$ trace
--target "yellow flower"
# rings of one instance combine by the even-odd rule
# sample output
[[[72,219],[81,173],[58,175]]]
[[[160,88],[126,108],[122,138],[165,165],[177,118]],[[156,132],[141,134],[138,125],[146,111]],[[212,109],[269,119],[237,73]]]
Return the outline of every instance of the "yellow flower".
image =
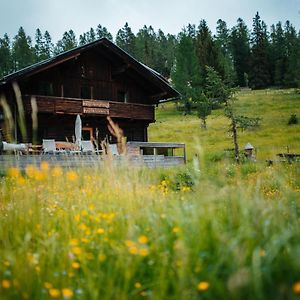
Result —
[[[101,253],[98,255],[98,259],[100,262],[104,262],[106,259],[106,255]]]
[[[209,283],[205,281],[201,281],[197,286],[197,287],[199,291],[204,291],[208,290],[210,285]]]
[[[148,239],[145,235],[141,235],[138,239],[138,240],[140,244],[144,244],[148,243]]]
[[[134,247],[131,247],[128,249],[129,253],[135,255],[136,253],[137,255],[139,251],[137,247],[133,246]]]
[[[62,290],[62,294],[64,298],[68,298],[67,299],[72,297],[73,295],[73,291],[71,289],[67,288],[63,288]]]
[[[103,234],[105,232],[103,228],[98,228],[97,230],[97,234]]]
[[[72,264],[72,268],[77,269],[81,268],[80,267],[80,264],[77,262],[73,262]]]
[[[45,161],[42,161],[40,165],[40,169],[44,171],[48,171],[49,169],[49,163]]]
[[[72,251],[75,255],[80,255],[82,253],[82,249],[79,247],[74,247],[73,246]]]
[[[75,221],[79,222],[80,220],[80,214],[76,214],[74,217]]]
[[[69,243],[71,246],[77,246],[78,244],[78,240],[76,239],[71,239]]]
[[[49,289],[49,294],[52,298],[56,298],[60,297],[60,290],[54,288],[50,288],[52,289]]]
[[[300,281],[298,281],[294,283],[293,286],[293,292],[296,294],[300,294]]]
[[[11,177],[16,178],[20,176],[20,172],[18,168],[12,167],[13,168],[9,168],[7,172],[8,176]]]
[[[172,229],[173,233],[177,233],[180,232],[180,228],[179,227],[175,227]]]
[[[31,165],[27,165],[25,169],[25,171],[28,177],[34,177],[36,174],[38,170],[37,170],[35,166]]]
[[[53,177],[60,177],[62,174],[63,173],[61,168],[57,166],[53,168],[51,174]]]
[[[45,281],[44,286],[46,289],[51,289],[53,287],[51,283],[47,282],[46,283]]]
[[[126,246],[129,247],[134,247],[135,245],[135,243],[134,242],[130,240],[126,240],[125,243]]]
[[[6,279],[2,280],[2,286],[5,290],[6,289],[10,288],[11,284],[9,280],[4,280]]]
[[[142,287],[141,283],[140,282],[136,282],[134,285],[135,288],[138,289]]]
[[[73,181],[77,180],[78,176],[76,172],[72,170],[70,172],[69,170],[66,174],[66,178],[67,176],[68,181]]]
[[[149,255],[149,253],[148,249],[144,248],[142,248],[139,250],[139,254],[144,257]]]
[[[10,266],[10,262],[6,260],[6,261],[3,262],[4,266],[9,267]]]

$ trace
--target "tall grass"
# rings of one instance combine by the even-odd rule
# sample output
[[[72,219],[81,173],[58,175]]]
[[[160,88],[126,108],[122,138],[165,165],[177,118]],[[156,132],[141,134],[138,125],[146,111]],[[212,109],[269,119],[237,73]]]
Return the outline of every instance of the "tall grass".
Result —
[[[92,299],[295,299],[300,291],[300,233],[299,220],[300,172],[296,165],[268,167],[262,165],[246,164],[239,166],[221,162],[208,167],[200,162],[200,168],[160,170],[151,170],[107,165],[100,169],[80,170],[63,170],[58,167],[50,168],[45,162],[39,169],[29,166],[23,174],[16,169],[10,169],[0,183],[0,265],[1,299],[51,299],[55,298]]]

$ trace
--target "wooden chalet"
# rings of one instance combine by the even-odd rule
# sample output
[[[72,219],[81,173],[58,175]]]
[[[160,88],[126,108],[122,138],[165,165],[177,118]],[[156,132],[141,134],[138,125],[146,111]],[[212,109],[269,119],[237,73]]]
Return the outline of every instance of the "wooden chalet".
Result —
[[[25,68],[12,74],[5,76],[0,82],[0,94],[4,95],[10,107],[13,116],[16,121],[18,114],[18,108],[12,86],[13,81],[17,83],[21,90],[26,122],[27,140],[21,142],[32,142],[31,97],[35,97],[38,111],[38,124],[37,143],[44,139],[66,140],[73,141],[75,119],[77,114],[81,115],[83,131],[83,139],[97,138],[101,140],[108,136],[110,142],[114,139],[108,131],[106,117],[110,116],[123,130],[128,141],[148,142],[147,129],[150,123],[155,122],[155,112],[154,108],[160,101],[178,96],[178,94],[160,74],[136,60],[109,40],[104,38],[63,53],[49,59]],[[19,128],[13,132],[15,141],[22,141]],[[3,112],[1,113],[0,128],[4,126]]]

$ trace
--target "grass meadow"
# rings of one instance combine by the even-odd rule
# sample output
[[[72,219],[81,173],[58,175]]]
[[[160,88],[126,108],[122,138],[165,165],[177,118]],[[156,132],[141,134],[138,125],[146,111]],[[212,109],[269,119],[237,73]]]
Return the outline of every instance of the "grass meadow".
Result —
[[[300,146],[299,125],[286,126],[289,116],[293,113],[299,114],[299,96],[290,92],[260,92],[241,95],[240,110],[263,117],[261,127],[252,132],[241,132],[240,145],[249,141],[258,148],[257,162],[246,162],[237,166],[231,159],[221,155],[231,144],[226,121],[218,110],[209,118],[207,131],[199,127],[200,121],[194,116],[183,117],[168,104],[158,110],[158,120],[150,129],[150,140],[187,142],[189,162],[186,166],[166,169],[151,169],[131,167],[126,163],[115,167],[108,158],[102,166],[91,169],[63,169],[43,163],[39,169],[29,165],[23,172],[12,167],[0,180],[0,299],[150,299],[300,299],[300,172],[299,163],[290,164],[276,162],[268,167],[265,158],[276,158],[275,153],[287,145],[298,151]]]

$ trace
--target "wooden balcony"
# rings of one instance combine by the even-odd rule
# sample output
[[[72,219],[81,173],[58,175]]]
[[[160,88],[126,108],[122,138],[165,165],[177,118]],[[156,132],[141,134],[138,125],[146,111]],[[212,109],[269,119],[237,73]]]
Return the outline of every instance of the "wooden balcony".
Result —
[[[62,114],[77,114],[85,116],[109,116],[115,118],[121,118],[137,120],[146,120],[152,122],[155,120],[154,111],[154,106],[134,103],[126,103],[102,100],[93,100],[74,98],[67,98],[48,96],[43,96],[25,95],[23,98],[25,110],[29,113],[32,111],[31,102],[32,97],[35,97],[38,111],[39,113]]]

